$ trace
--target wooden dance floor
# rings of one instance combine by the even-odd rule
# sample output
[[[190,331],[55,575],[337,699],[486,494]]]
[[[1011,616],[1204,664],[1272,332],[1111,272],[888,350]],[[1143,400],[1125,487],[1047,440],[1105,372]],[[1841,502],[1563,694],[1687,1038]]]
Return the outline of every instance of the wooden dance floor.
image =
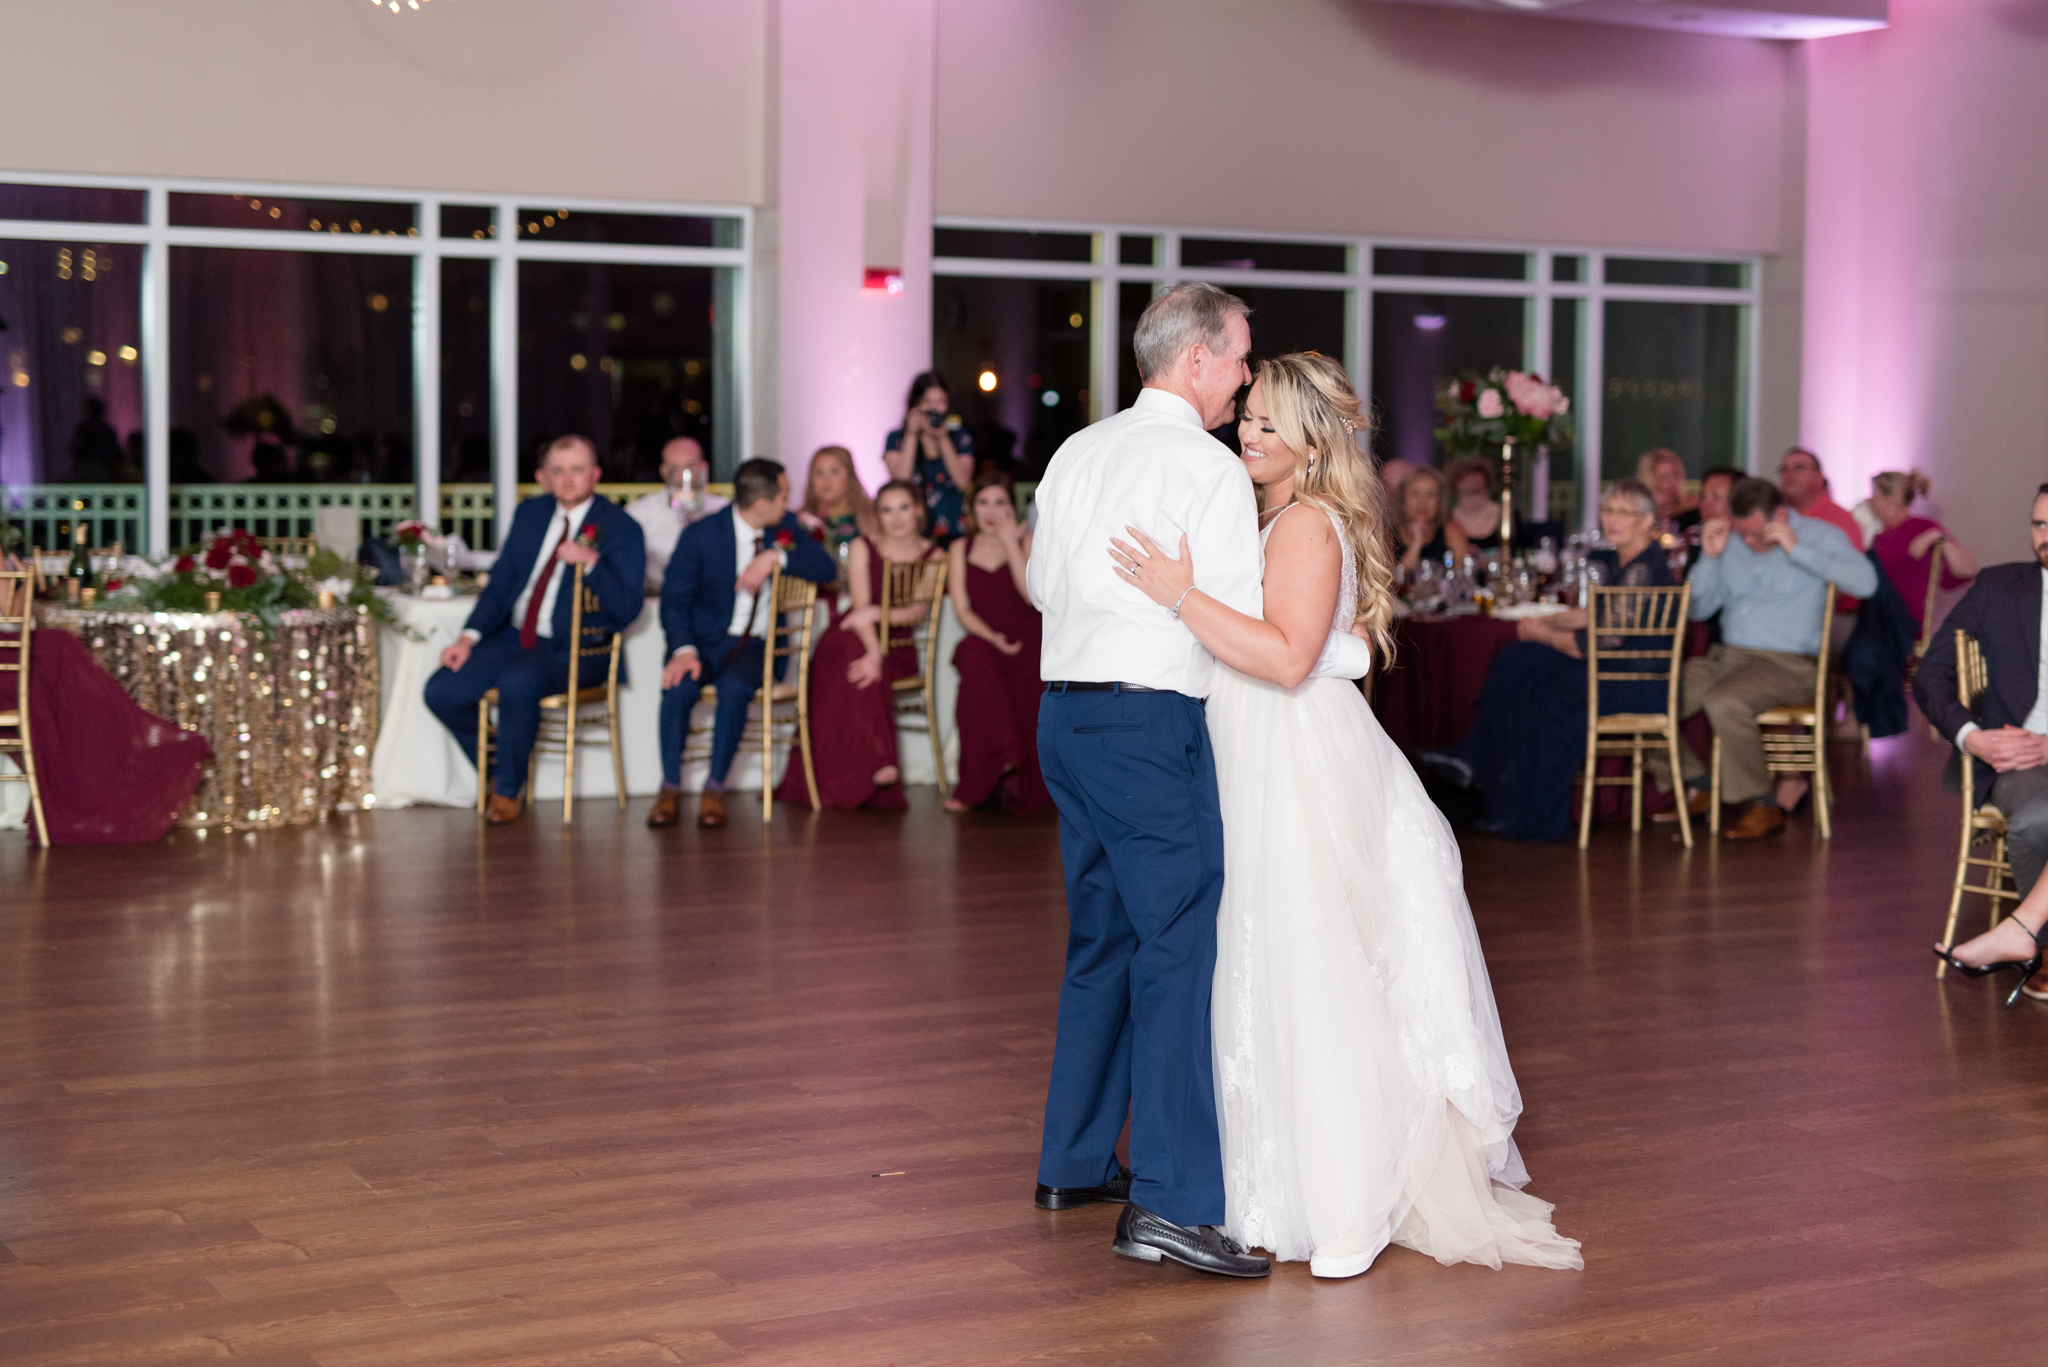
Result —
[[[927,788],[907,815],[781,813],[770,828],[743,802],[727,831],[654,833],[602,801],[487,833],[465,811],[387,811],[296,831],[34,855],[10,832],[0,847],[0,1363],[361,1365],[780,1363],[2039,1363],[2047,1354],[2048,1006],[1997,1007],[1983,983],[1935,982],[1931,955],[1953,862],[1956,818],[1924,730],[1861,756],[1839,745],[1837,839],[1820,845],[1806,816],[1763,846],[1681,849],[1665,830],[1598,829],[1591,852],[1467,839],[1468,882],[1527,1106],[1518,1139],[1561,1230],[1585,1242],[1584,1273],[1451,1267],[1393,1248],[1360,1280],[1318,1284],[1296,1263],[1262,1283],[1233,1283],[1111,1256],[1112,1206],[1048,1215],[1030,1203],[1064,932],[1054,824],[942,815]]]

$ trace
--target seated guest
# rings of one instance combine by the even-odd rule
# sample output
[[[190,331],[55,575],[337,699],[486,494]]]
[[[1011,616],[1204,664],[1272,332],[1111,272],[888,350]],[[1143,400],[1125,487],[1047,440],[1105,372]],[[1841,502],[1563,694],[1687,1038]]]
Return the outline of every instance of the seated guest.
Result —
[[[879,535],[851,543],[846,570],[850,608],[843,616],[834,602],[830,621],[814,649],[810,681],[813,764],[821,804],[831,807],[903,810],[908,806],[901,792],[893,682],[919,673],[917,651],[908,644],[884,652],[879,628],[882,576],[888,563],[923,561],[939,552],[922,534],[923,506],[917,490],[905,481],[892,480],[877,491],[875,506]],[[791,764],[777,790],[777,799],[807,806],[810,800],[800,761]],[[926,608],[915,606],[893,609],[898,624],[920,620]]]
[[[1707,522],[1728,518],[1727,499],[1734,482],[1744,477],[1742,471],[1729,466],[1714,466],[1705,471],[1701,477],[1697,506],[1691,511],[1698,516],[1684,528],[1682,534],[1686,547],[1686,565],[1688,572],[1700,557],[1701,528]]]
[[[1500,546],[1502,505],[1496,496],[1496,472],[1491,462],[1481,457],[1466,457],[1452,463],[1446,472],[1446,479],[1456,498],[1447,522],[1460,530],[1472,548],[1491,549]]]
[[[872,539],[878,532],[872,503],[855,473],[852,454],[843,446],[831,445],[819,448],[812,456],[800,518],[816,533],[822,532],[823,543],[843,562],[851,554],[850,546],[864,537]]]
[[[1379,463],[1378,472],[1382,481],[1385,497],[1385,506],[1390,509],[1400,509],[1400,491],[1406,478],[1416,467],[1412,462],[1400,457],[1388,457]]]
[[[728,500],[708,491],[710,472],[700,443],[689,437],[673,437],[662,447],[659,475],[666,489],[634,499],[625,509],[642,528],[646,550],[646,586],[649,593],[658,595],[668,562],[683,528],[728,507]]]
[[[1870,506],[1882,528],[1871,543],[1871,549],[1902,598],[1918,632],[1925,627],[1921,619],[1934,566],[1930,556],[1937,541],[1941,543],[1941,588],[1962,588],[1978,571],[1977,559],[1933,520],[1910,513],[1912,501],[1928,492],[1929,482],[1922,473],[1883,472],[1874,477]]]
[[[1538,841],[1564,840],[1573,828],[1571,792],[1584,759],[1587,691],[1583,608],[1520,622],[1517,641],[1495,655],[1475,708],[1475,723],[1465,740],[1447,751],[1419,753],[1416,763],[1459,787],[1481,788],[1489,814],[1482,827],[1507,839]],[[1663,587],[1675,584],[1668,556],[1654,542],[1659,512],[1652,492],[1638,480],[1623,479],[1604,492],[1599,511],[1601,532],[1614,548],[1593,550],[1587,559],[1604,566],[1608,587]],[[1602,683],[1601,713],[1663,712],[1668,699],[1667,683],[1646,680]],[[1654,638],[1622,638],[1619,649],[1653,649]]]
[[[58,628],[33,629],[30,655],[28,737],[33,750],[42,815],[51,845],[155,842],[165,835],[204,778],[211,747],[199,731],[185,730],[141,708],[80,638]],[[0,615],[16,615],[28,608],[28,584],[0,580]],[[18,708],[18,671],[0,671],[0,714]],[[0,627],[0,664],[16,664],[20,654],[16,627]],[[21,571],[27,567],[11,555],[0,555],[0,570]],[[40,839],[33,808],[24,815],[30,842]],[[10,751],[7,756],[19,766],[22,754]]]
[[[441,652],[441,667],[426,683],[425,701],[475,764],[479,700],[494,687],[499,694],[496,763],[485,819],[494,827],[518,818],[543,697],[564,692],[570,675],[573,566],[584,566],[585,587],[597,596],[599,610],[583,617],[587,645],[632,626],[643,605],[644,543],[638,523],[594,489],[602,474],[589,440],[573,435],[556,439],[545,450],[536,478],[548,494],[523,502],[515,512],[491,576],[457,641]],[[604,655],[579,656],[579,688],[602,683],[609,665]]]
[[[959,534],[964,512],[964,492],[976,477],[972,437],[957,417],[949,414],[949,386],[944,376],[932,370],[915,377],[910,388],[904,425],[888,434],[883,457],[891,477],[920,488],[926,509],[926,530],[943,547]]]
[[[960,676],[955,715],[959,746],[959,784],[944,804],[947,811],[962,812],[996,798],[1005,812],[1022,815],[1042,809],[1052,803],[1040,770],[1037,746],[1037,712],[1044,685],[1040,677],[1041,617],[1029,601],[1025,577],[1032,535],[1018,526],[1010,479],[1000,476],[978,480],[968,511],[967,534],[950,548],[949,586],[955,613],[967,636],[957,646],[952,660]]]
[[[744,462],[734,475],[734,500],[729,512],[691,524],[681,536],[664,578],[660,610],[668,654],[662,677],[659,731],[664,782],[646,821],[650,828],[673,827],[680,820],[682,755],[690,717],[705,685],[716,687],[717,702],[708,776],[700,799],[697,825],[713,829],[726,825],[725,781],[742,739],[749,707],[762,684],[766,640],[775,627],[762,593],[776,569],[822,585],[836,579],[837,563],[791,514],[789,479],[780,463],[758,458]]]
[[[1446,521],[1448,513],[1447,483],[1442,472],[1431,466],[1411,467],[1392,506],[1400,510],[1394,525],[1395,547],[1400,566],[1412,575],[1424,559],[1440,565],[1446,553],[1461,561],[1471,551],[1471,544],[1457,524]]]
[[[1674,451],[1660,447],[1646,452],[1639,458],[1636,479],[1651,490],[1656,500],[1658,517],[1658,531],[1681,535],[1689,528],[1700,524],[1703,516],[1700,509],[1687,493],[1687,473],[1683,459]]]
[[[1756,718],[1764,710],[1812,701],[1819,652],[1826,646],[1819,619],[1828,582],[1860,597],[1876,591],[1877,570],[1837,527],[1790,510],[1776,486],[1749,476],[1735,482],[1729,496],[1730,519],[1703,524],[1702,557],[1688,575],[1695,588],[1690,614],[1695,621],[1721,613],[1722,641],[1684,664],[1681,705],[1687,718],[1704,710],[1721,745],[1723,799],[1744,808],[1724,833],[1731,840],[1753,840],[1777,833],[1808,791],[1801,776],[1784,777],[1773,787]],[[1680,748],[1690,812],[1706,813],[1711,782],[1705,765],[1688,745]],[[1661,788],[1669,788],[1668,762],[1660,752],[1646,761]]]
[[[1867,541],[1862,528],[1852,513],[1833,501],[1818,456],[1809,450],[1795,446],[1787,450],[1780,462],[1778,485],[1786,503],[1800,516],[1824,521],[1838,528],[1858,552],[1866,549]],[[1851,596],[1838,593],[1835,621],[1830,629],[1830,654],[1838,654],[1853,627],[1862,594]]]
[[[1954,948],[1958,966],[1979,966],[1993,961],[2030,958],[2035,951],[2027,931],[2039,931],[2048,910],[2048,892],[2040,876],[2048,860],[2048,694],[2039,686],[2048,673],[2048,636],[2040,633],[2044,588],[2048,588],[2048,484],[2042,484],[2030,504],[2032,561],[1985,567],[1935,635],[1912,683],[1920,709],[1949,742],[1974,756],[1975,801],[1994,803],[2007,819],[2009,856],[2022,905],[1990,932]],[[1985,658],[1988,684],[1974,716],[1958,700],[1954,633],[1959,629],[1975,637]],[[1953,757],[1944,779],[1952,790],[1960,781],[1960,760]],[[2032,980],[2029,995],[2048,997],[2048,974]]]

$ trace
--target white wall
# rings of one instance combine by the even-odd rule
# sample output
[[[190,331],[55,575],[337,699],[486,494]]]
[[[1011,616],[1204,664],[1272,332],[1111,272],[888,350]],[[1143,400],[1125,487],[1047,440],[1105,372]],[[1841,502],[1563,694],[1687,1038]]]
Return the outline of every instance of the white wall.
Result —
[[[2038,131],[2048,126],[2048,6],[2003,0],[1893,0],[1891,29],[1809,46],[1812,127],[1808,179],[1804,434],[1823,459],[1844,504],[1868,496],[1868,476],[1886,469],[1922,468],[1935,482],[1931,513],[1988,562],[2027,558],[2026,507],[2036,486],[2048,478],[2038,401],[2048,370],[2048,178],[2042,175]]]
[[[7,128],[0,169],[158,175],[755,204],[763,198],[764,6],[759,0],[441,0],[396,15],[356,0],[65,0],[7,5],[0,33]]]
[[[1788,45],[1333,0],[940,0],[937,207],[941,214],[1021,216],[1587,244],[1774,252],[1788,248],[1783,215]]]

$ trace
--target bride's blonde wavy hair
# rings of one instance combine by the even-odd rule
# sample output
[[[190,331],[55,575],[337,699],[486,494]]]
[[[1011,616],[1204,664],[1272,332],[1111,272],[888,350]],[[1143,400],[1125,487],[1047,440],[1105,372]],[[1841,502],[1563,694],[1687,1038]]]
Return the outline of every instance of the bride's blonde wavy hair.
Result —
[[[1393,656],[1394,561],[1388,539],[1385,489],[1367,453],[1373,425],[1341,364],[1329,357],[1309,350],[1264,360],[1257,375],[1274,432],[1295,455],[1294,499],[1332,512],[1342,527],[1357,573],[1356,619],[1366,626],[1379,666]]]

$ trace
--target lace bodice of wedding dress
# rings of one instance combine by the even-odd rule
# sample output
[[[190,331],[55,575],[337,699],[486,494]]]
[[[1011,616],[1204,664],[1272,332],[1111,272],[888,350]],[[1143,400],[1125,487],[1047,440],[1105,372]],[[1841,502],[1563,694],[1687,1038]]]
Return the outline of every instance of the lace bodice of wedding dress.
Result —
[[[1363,1272],[1391,1240],[1449,1262],[1581,1267],[1577,1245],[1554,1232],[1548,1205],[1517,1190],[1528,1181],[1511,1135],[1521,1108],[1450,830],[1350,679],[1315,676],[1288,690],[1220,667],[1207,707],[1224,821],[1226,866],[1211,1009],[1229,1235],[1334,1278]],[[1332,633],[1349,633],[1358,584],[1342,526],[1333,516],[1344,561]]]

